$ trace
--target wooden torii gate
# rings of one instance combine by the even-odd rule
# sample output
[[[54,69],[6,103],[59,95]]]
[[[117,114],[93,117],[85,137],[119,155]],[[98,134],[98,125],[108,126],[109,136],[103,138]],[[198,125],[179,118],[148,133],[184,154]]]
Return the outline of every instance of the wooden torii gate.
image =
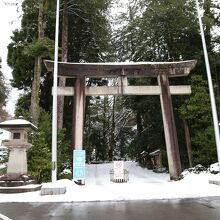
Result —
[[[63,96],[74,96],[73,122],[72,127],[73,149],[83,149],[83,133],[85,96],[108,95],[160,95],[166,145],[169,169],[170,175],[170,179],[174,180],[179,179],[181,172],[181,167],[178,143],[171,96],[172,95],[183,95],[191,93],[191,86],[169,86],[169,77],[180,77],[187,76],[196,64],[196,60],[188,60],[190,61],[168,62],[150,62],[128,63],[78,63],[58,62],[58,76],[69,78],[75,78],[75,87],[58,87],[58,95]],[[106,78],[117,77],[119,80],[118,86],[110,86],[86,87],[85,82],[85,77],[90,78]],[[129,86],[128,84],[127,77],[131,78],[144,77],[157,77],[158,82],[158,86]],[[54,66],[53,61],[45,60],[45,64],[48,71],[53,71]]]

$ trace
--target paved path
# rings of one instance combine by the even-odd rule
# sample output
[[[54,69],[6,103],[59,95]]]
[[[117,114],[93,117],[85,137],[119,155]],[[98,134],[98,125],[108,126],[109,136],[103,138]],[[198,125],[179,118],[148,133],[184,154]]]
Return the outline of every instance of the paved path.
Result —
[[[177,220],[220,220],[220,197],[216,197],[214,198],[186,199],[180,200],[161,200],[139,201],[104,202],[95,202],[73,203],[0,203],[0,219],[22,220]]]

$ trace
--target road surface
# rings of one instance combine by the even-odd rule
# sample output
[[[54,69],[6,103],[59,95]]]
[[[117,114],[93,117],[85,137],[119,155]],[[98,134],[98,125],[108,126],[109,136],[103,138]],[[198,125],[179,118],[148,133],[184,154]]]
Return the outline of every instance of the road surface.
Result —
[[[133,201],[102,202],[65,203],[0,203],[0,219],[10,220],[176,220],[220,220],[220,197],[209,197],[211,198],[187,199],[163,200]]]

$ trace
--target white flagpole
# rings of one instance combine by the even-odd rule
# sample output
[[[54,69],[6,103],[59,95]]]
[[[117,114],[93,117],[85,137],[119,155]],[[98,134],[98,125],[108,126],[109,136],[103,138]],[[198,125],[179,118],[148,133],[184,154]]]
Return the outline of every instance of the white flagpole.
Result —
[[[212,80],[209,61],[208,55],[205,38],[204,33],[204,31],[201,17],[200,13],[200,9],[198,0],[196,0],[196,4],[197,8],[199,22],[201,35],[203,47],[204,56],[205,60],[207,74],[209,89],[211,104],[213,121],[214,125],[215,136],[217,151],[219,166],[219,172],[220,170],[220,145],[219,128],[218,117],[216,107],[214,92]]]
[[[55,183],[57,180],[57,95],[58,69],[58,49],[59,31],[59,8],[60,2],[61,1],[57,0],[56,19],[55,39],[55,43],[54,60],[54,66],[53,93],[53,102],[52,121],[52,183]]]

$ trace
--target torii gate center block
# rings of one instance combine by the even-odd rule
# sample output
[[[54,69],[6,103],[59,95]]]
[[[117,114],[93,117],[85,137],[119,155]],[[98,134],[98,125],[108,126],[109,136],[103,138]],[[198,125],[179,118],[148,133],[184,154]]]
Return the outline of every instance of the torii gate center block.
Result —
[[[171,95],[185,95],[191,93],[191,87],[182,85],[174,86],[169,86],[169,77],[180,77],[187,76],[196,64],[196,60],[187,60],[189,61],[167,62],[149,62],[127,63],[80,63],[58,62],[58,77],[76,78],[75,87],[58,87],[58,95],[65,96],[74,96],[73,125],[73,149],[82,149],[83,143],[83,127],[85,96],[106,95],[160,95],[161,104],[165,137],[170,176],[170,178],[175,180],[178,179],[181,173],[181,167],[176,129],[172,104]],[[118,86],[111,86],[85,87],[85,78],[117,78],[119,79]],[[143,77],[157,77],[158,82],[158,86],[129,86],[128,83],[127,78],[139,78]],[[53,71],[54,65],[54,61],[45,60],[44,62],[48,71]]]

